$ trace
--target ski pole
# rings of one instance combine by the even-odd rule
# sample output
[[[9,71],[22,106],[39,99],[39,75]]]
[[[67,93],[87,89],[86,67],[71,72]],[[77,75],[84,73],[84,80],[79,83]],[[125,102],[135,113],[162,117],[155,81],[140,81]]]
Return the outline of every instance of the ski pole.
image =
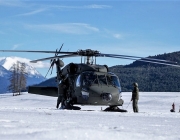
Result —
[[[126,109],[127,109],[131,101],[130,99],[130,101]]]

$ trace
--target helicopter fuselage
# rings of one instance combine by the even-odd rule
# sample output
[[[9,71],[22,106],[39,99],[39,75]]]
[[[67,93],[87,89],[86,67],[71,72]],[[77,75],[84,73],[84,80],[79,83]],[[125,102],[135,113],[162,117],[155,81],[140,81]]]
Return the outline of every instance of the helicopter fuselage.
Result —
[[[97,105],[111,105],[109,106],[115,105],[120,106],[123,104],[123,100],[121,98],[121,89],[118,77],[114,74],[112,73],[98,72],[86,71],[78,75],[74,86],[75,87],[74,92],[75,90],[74,94],[77,100],[76,104],[80,104]]]
[[[73,104],[88,105],[102,105],[117,106],[121,106],[123,105],[123,101],[121,98],[121,88],[120,83],[118,77],[114,74],[110,72],[108,72],[108,67],[105,65],[99,65],[77,64],[71,63],[67,65],[61,70],[61,74],[68,79],[68,86],[70,86],[71,87],[64,91],[63,87],[62,83],[63,84],[62,80],[60,80],[58,85],[59,87],[59,91],[53,87],[49,87],[51,90],[48,89],[48,87],[30,87],[29,88],[28,92],[38,94],[50,96],[57,96],[65,94],[69,94],[68,97],[70,97],[73,102]]]
[[[71,92],[71,96],[74,100],[74,104],[97,105],[110,105],[110,106],[114,105],[119,106],[123,105],[123,101],[121,98],[121,88],[120,84],[119,79],[116,75],[110,72],[108,72],[108,67],[105,65],[101,65],[81,64],[77,64],[71,63],[61,70],[63,75],[69,75],[66,77],[69,77],[73,88],[73,92]]]

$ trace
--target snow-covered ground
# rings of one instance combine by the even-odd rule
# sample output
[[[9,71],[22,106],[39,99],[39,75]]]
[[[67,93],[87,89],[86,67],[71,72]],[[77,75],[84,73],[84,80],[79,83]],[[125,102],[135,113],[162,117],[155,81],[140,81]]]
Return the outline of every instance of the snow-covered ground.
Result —
[[[140,113],[133,113],[131,104],[128,106],[131,97],[131,93],[123,93],[123,98],[125,102],[123,108],[128,110],[128,113],[106,112],[99,111],[107,107],[103,106],[80,106],[82,110],[96,110],[94,111],[83,111],[63,110],[59,110],[55,109],[56,102],[56,98],[44,96],[25,93],[19,96],[12,96],[12,94],[0,94],[0,140],[49,140],[53,139],[60,140],[115,140],[119,139],[124,140],[171,140],[180,140],[180,115],[179,111],[180,101],[180,93],[176,92],[165,93],[155,92],[150,93],[144,92],[140,92],[140,96],[139,107]],[[175,102],[176,112],[171,114],[170,110],[173,102]]]

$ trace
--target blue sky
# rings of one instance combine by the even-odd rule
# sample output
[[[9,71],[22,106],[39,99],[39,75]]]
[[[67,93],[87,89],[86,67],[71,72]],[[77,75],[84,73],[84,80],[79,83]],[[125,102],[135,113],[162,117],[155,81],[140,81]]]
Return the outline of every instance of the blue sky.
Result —
[[[76,51],[79,49],[92,49],[97,50],[103,53],[121,54],[147,57],[147,56],[179,51],[180,47],[180,1],[135,1],[125,1],[121,0],[117,1],[90,0],[82,1],[69,1],[53,0],[49,1],[39,0],[15,0],[11,1],[5,0],[0,0],[0,49],[19,50],[55,50],[60,47],[63,42],[64,44],[62,51]],[[0,53],[0,57],[9,56],[15,56],[24,57],[32,60],[45,57],[54,56],[49,54],[16,53]],[[116,65],[127,64],[133,62],[129,60],[101,58],[96,61],[100,64],[106,64],[110,66]],[[72,62],[80,62],[80,58],[69,58],[64,60],[65,64]],[[48,68],[37,68],[44,76],[48,69]],[[48,60],[43,67],[47,67]]]

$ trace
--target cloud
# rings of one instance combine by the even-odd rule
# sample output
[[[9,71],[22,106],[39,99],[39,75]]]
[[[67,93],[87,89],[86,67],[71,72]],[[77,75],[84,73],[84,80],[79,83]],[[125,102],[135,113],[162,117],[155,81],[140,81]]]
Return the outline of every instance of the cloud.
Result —
[[[54,32],[62,33],[73,34],[89,34],[93,32],[98,32],[99,30],[99,29],[88,24],[82,23],[65,23],[63,24],[49,24],[33,25],[25,25],[26,28],[31,29],[40,30]]]
[[[102,9],[111,8],[111,6],[105,5],[97,5],[93,4],[95,5],[80,6],[58,6],[54,5],[56,6],[52,5],[48,6],[49,5],[43,5],[40,7],[46,7],[44,8],[37,9],[26,13],[15,15],[18,16],[29,16],[44,12],[45,11],[48,9],[50,10],[51,9],[55,10],[54,9],[54,8],[59,9]],[[15,2],[12,6],[14,5],[15,7],[16,3]],[[6,3],[7,5],[9,4],[7,3]],[[36,5],[39,6],[41,5]],[[33,6],[35,6],[34,4]]]
[[[117,39],[124,39],[126,35],[121,33],[117,33],[117,32],[106,29],[104,29],[105,34],[108,35],[109,38],[109,36],[114,38]]]
[[[29,61],[33,61],[32,60],[25,58],[15,57],[17,58],[22,62],[28,63],[30,65],[36,68],[49,68],[50,67],[50,63],[48,62],[44,62],[40,61],[36,63],[32,63]]]
[[[17,16],[28,16],[40,13],[46,10],[47,9],[37,9],[39,10],[35,10],[27,13],[16,15]]]
[[[51,8],[66,9],[105,9],[112,8],[112,6],[106,5],[101,5],[94,4],[90,5],[78,6],[73,6],[59,5],[50,5],[45,7],[47,7]]]
[[[14,50],[21,46],[21,44],[15,44],[14,46],[13,44],[12,50]]]
[[[138,41],[134,41],[124,42],[122,41],[118,43],[115,42],[114,44],[112,41],[111,45],[108,45],[94,46],[97,50],[101,51],[101,53],[113,54],[128,55],[134,56],[145,57],[152,56],[160,54],[168,53],[177,51],[180,46],[175,46],[169,45],[162,43],[154,42]]]
[[[101,5],[95,4],[89,5],[75,6],[59,5],[62,3],[58,3],[55,5],[47,5],[40,3],[36,3],[33,1],[29,1],[13,0],[0,0],[0,6],[13,7],[17,7],[28,8],[35,9],[29,12],[24,13],[16,15],[17,16],[28,16],[33,15],[46,11],[48,8],[48,10],[61,9],[59,10],[68,9],[105,9],[110,8],[113,6],[105,5]]]
[[[110,8],[113,6],[105,5],[101,5],[95,4],[80,6],[74,6],[58,5],[58,3],[55,5],[51,4],[53,5],[38,4],[34,1],[30,1],[14,0],[0,0],[0,5],[4,6],[15,7],[29,6],[31,4],[32,4],[31,6],[36,6],[36,7],[38,6],[52,8],[68,9],[105,9]]]
[[[18,0],[0,0],[0,5],[2,6],[15,7],[20,7],[24,6],[24,3],[22,1]]]
[[[94,5],[90,5],[84,6],[84,8],[91,9],[103,9],[112,8],[112,6],[106,5],[100,5],[92,4]]]
[[[36,63],[30,63],[29,61],[30,65],[31,65],[36,68],[49,68],[50,67],[50,63],[48,62],[44,62],[40,61]]]
[[[112,35],[114,36],[112,37],[119,39],[123,39],[123,35],[121,34],[116,33]]]

